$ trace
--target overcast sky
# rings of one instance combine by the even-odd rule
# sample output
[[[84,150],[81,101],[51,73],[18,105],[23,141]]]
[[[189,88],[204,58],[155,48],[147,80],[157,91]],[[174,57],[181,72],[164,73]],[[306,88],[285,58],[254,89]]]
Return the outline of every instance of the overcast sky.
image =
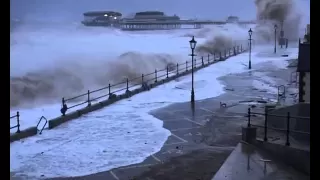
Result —
[[[254,0],[11,0],[11,18],[27,19],[42,18],[40,19],[48,18],[58,20],[78,20],[82,18],[82,13],[86,11],[103,10],[112,10],[121,12],[125,15],[139,11],[156,10],[162,11],[169,15],[177,14],[182,17],[193,18],[199,18],[223,20],[230,15],[240,16],[240,19],[250,20],[255,18],[255,11]]]

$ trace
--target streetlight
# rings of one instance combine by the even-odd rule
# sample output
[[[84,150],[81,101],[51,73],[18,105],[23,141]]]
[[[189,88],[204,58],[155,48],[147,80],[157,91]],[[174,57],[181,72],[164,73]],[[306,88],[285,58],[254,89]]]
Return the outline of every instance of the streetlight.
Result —
[[[251,44],[252,38],[251,39],[252,35],[253,32],[251,28],[250,28],[248,32],[249,34],[249,69],[251,69],[251,45],[252,43]]]
[[[193,35],[192,40],[189,41],[191,50],[191,55],[190,55],[192,58],[192,82],[191,97],[191,103],[194,103],[195,99],[194,90],[194,55],[195,57],[194,50],[196,46],[197,42],[197,40],[196,42]]]
[[[275,42],[274,47],[274,52],[276,55],[276,51],[277,37],[276,39],[277,35],[277,23],[276,25],[275,23],[274,28],[275,38],[274,36],[275,40],[274,38],[275,41],[274,44]]]
[[[284,34],[283,25],[283,21],[281,21],[281,25],[280,34],[280,41],[281,39],[280,44],[280,45],[281,50],[284,43]]]

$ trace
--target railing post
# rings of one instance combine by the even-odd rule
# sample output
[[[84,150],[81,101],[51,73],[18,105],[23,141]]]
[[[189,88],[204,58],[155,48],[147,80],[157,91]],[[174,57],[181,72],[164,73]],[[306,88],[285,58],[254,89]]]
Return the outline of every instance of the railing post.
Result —
[[[62,98],[62,106],[61,110],[62,116],[65,116],[65,114],[67,110],[66,102],[64,98]]]
[[[177,72],[175,73],[179,74],[179,64],[177,62],[176,68]]]
[[[202,66],[204,66],[204,57],[202,56],[201,58],[202,62]]]
[[[155,69],[155,82],[157,82],[157,69]]]
[[[266,108],[265,111],[265,115],[264,130],[264,140],[265,142],[268,141],[267,135],[267,131],[268,117],[268,112]]]
[[[168,78],[169,69],[167,65],[166,72],[166,78]]]
[[[213,61],[215,61],[216,57],[215,52],[213,55]]]
[[[240,46],[240,51],[242,52],[243,51],[242,44]]]
[[[141,80],[142,80],[141,84],[143,84],[144,80],[144,74],[141,75]]]
[[[251,108],[248,108],[248,127],[251,127]]]
[[[188,61],[186,61],[186,71],[188,71]]]
[[[18,110],[17,113],[17,133],[20,133],[20,115]]]
[[[64,96],[62,99],[62,108],[64,106],[65,102]]]
[[[194,63],[194,67],[192,68],[196,68],[196,58],[194,58],[194,62],[192,63]]]
[[[111,86],[109,82],[108,86],[109,96],[111,96]]]
[[[236,55],[237,54],[236,49],[236,47],[233,47],[233,55]]]
[[[129,91],[129,80],[130,79],[126,78],[126,90]]]
[[[219,54],[220,58],[220,62],[222,59],[222,54],[220,50]]]
[[[287,115],[287,121],[286,126],[287,124],[286,133],[286,146],[290,146],[289,138],[290,126],[290,112],[288,112]]]
[[[225,48],[225,58],[227,58],[227,50]]]
[[[91,106],[90,95],[90,90],[88,90],[87,94],[87,98],[88,106]]]
[[[229,51],[229,58],[231,55],[231,49],[227,50]]]
[[[208,63],[210,63],[210,54],[208,54]]]

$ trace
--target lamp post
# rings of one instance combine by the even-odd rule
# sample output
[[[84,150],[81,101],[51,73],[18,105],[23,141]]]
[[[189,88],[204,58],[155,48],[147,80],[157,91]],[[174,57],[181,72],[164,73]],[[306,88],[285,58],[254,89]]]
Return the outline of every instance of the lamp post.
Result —
[[[193,35],[192,40],[189,41],[191,50],[191,55],[190,55],[192,58],[192,82],[191,97],[191,103],[194,103],[195,99],[194,90],[194,55],[195,57],[194,50],[196,46],[197,42],[197,40],[196,42]]]
[[[253,32],[251,28],[250,28],[248,32],[249,34],[249,69],[251,69],[251,48],[252,46],[251,47],[252,43],[252,37],[251,39],[252,35]]]
[[[281,50],[284,43],[284,39],[285,41],[284,36],[283,23],[283,21],[281,21],[281,25],[280,34],[280,41],[281,39],[280,45]]]
[[[274,42],[275,40],[274,45],[274,52],[276,55],[276,51],[277,37],[277,24],[275,24],[274,27],[274,34],[275,32],[274,36],[275,35],[274,39],[275,37]]]

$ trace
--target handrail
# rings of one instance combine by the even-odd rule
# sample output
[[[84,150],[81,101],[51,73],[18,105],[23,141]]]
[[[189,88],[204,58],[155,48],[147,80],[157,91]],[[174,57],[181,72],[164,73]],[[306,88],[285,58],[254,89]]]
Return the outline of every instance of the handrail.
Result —
[[[66,114],[67,110],[83,105],[91,106],[91,101],[96,101],[102,98],[110,98],[108,99],[114,98],[118,94],[114,94],[122,91],[126,94],[131,92],[129,91],[139,87],[146,87],[150,84],[158,81],[167,79],[173,75],[174,75],[186,72],[192,68],[192,61],[187,61],[184,63],[178,63],[169,67],[169,64],[164,68],[159,70],[157,69],[153,72],[140,75],[142,76],[136,77],[131,79],[127,78],[123,81],[115,84],[107,84],[109,85],[95,90],[87,90],[87,92],[73,97],[68,98],[62,97],[62,106],[61,111],[63,117]],[[226,49],[223,53],[219,52],[219,53],[210,54],[206,57],[202,56],[202,57],[194,60],[194,68],[198,69],[197,68],[217,62],[229,57],[237,54],[244,51],[241,44],[240,46],[236,46],[232,48]],[[74,100],[78,100],[78,102],[70,105],[69,103]],[[104,91],[107,91],[102,94],[96,94]],[[69,105],[68,107],[67,102]]]
[[[267,134],[267,133],[269,129],[278,131],[283,132],[285,132],[286,136],[286,141],[285,145],[288,146],[290,146],[290,133],[295,133],[307,135],[310,135],[310,132],[301,131],[291,130],[290,127],[290,121],[293,119],[309,119],[310,121],[310,117],[292,116],[291,117],[290,112],[287,112],[287,115],[281,115],[271,114],[267,111],[264,113],[251,112],[251,108],[248,108],[248,113],[247,111],[248,122],[247,126],[250,127],[252,126],[264,128],[264,141],[268,141]],[[285,118],[286,120],[286,128],[284,129],[276,128],[272,127],[268,127],[268,117],[273,117],[278,117]],[[251,119],[252,115],[263,115],[264,117],[264,124],[263,126],[259,125],[251,124]]]
[[[38,121],[37,126],[36,126],[39,131],[38,127],[41,121],[44,120],[45,120],[45,123],[42,127],[39,134],[42,134],[42,132],[46,125],[48,121],[44,116],[41,116],[40,120]]]
[[[17,125],[10,127],[10,130],[14,128],[18,128],[17,129],[16,133],[20,133],[21,132],[20,129],[20,114],[18,110],[16,114],[17,115],[10,116],[10,119],[16,118],[17,122]]]

